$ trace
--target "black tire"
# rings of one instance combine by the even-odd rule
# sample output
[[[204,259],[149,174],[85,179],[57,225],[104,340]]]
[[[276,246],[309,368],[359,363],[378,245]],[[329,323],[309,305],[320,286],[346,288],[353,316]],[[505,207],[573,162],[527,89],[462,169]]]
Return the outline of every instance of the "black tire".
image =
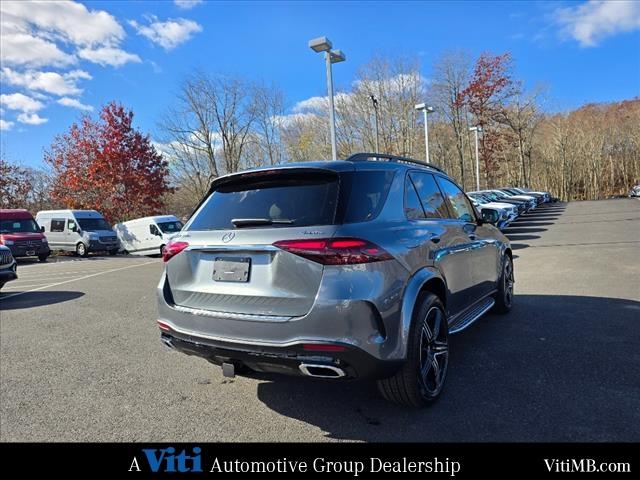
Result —
[[[38,258],[39,262],[46,262],[49,255],[47,254],[42,254],[44,255],[39,255]]]
[[[510,255],[505,255],[503,263],[502,271],[498,286],[498,291],[494,294],[495,304],[493,310],[497,313],[504,314],[508,313],[511,309],[513,305],[514,291],[513,293],[514,277],[513,262]]]
[[[80,256],[81,257],[86,257],[88,256],[88,252],[85,244],[81,242],[79,242],[76,246],[76,255]]]
[[[423,407],[433,402],[440,396],[446,377],[449,356],[448,339],[448,326],[445,310],[439,298],[432,293],[426,292],[419,297],[413,317],[408,342],[407,361],[394,376],[378,381],[378,387],[383,397],[389,401],[399,404],[412,407]]]
[[[110,250],[109,253],[109,255],[114,256],[118,254],[118,250]]]
[[[161,258],[163,255],[163,253],[165,246],[164,244],[160,246],[159,255]]]

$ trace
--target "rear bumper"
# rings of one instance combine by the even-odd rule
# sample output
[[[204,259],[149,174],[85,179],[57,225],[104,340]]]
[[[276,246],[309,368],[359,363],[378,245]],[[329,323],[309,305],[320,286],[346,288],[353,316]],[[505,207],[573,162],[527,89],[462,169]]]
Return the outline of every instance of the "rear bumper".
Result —
[[[344,372],[344,376],[336,376],[335,379],[377,379],[391,376],[402,366],[402,361],[388,361],[380,360],[360,349],[347,344],[327,344],[329,349],[334,348],[344,349],[340,351],[307,350],[302,342],[280,347],[251,345],[216,341],[190,335],[183,335],[172,330],[166,331],[162,330],[160,339],[168,346],[186,354],[201,357],[214,364],[231,363],[237,367],[244,365],[256,371],[301,376],[303,372],[302,365],[326,366]]]

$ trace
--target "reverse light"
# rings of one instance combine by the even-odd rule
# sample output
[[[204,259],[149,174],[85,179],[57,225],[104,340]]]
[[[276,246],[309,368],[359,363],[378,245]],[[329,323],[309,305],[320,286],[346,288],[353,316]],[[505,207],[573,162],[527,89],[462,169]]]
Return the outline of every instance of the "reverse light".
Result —
[[[189,246],[189,242],[177,241],[171,241],[165,245],[162,252],[162,256],[163,262],[166,262]]]
[[[330,239],[312,239],[286,240],[275,242],[273,245],[283,250],[291,253],[325,265],[341,265],[370,263],[380,261],[389,260],[393,258],[388,252],[374,244],[365,240],[354,238],[332,238]]]

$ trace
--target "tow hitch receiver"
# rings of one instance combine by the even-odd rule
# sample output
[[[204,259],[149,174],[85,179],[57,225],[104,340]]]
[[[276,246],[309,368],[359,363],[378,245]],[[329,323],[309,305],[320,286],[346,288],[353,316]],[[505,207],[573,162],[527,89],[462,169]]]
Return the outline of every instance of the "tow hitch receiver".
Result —
[[[230,363],[222,363],[222,372],[224,377],[233,378],[235,377],[235,368],[234,364]]]

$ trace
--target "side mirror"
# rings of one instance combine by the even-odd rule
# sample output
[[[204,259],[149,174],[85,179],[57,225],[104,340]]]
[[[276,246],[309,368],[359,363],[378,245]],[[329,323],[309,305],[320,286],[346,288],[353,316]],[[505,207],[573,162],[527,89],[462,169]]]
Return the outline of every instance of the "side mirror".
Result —
[[[45,227],[43,226],[42,225],[39,229],[41,233],[44,233],[45,231]]]
[[[493,225],[497,224],[500,217],[498,212],[496,210],[482,209],[482,219],[483,223],[488,223]]]

